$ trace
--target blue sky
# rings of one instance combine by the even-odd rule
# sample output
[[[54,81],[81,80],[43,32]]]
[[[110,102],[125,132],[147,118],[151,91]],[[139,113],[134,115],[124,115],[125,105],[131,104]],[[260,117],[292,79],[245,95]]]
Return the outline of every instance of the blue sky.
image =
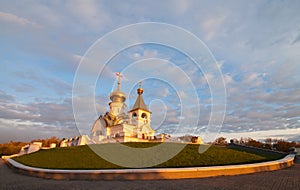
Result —
[[[1,0],[0,5],[0,61],[1,65],[0,86],[0,143],[12,140],[29,140],[54,136],[62,137],[72,137],[78,134],[72,108],[72,87],[77,67],[86,52],[99,38],[120,27],[141,22],[160,22],[175,25],[191,32],[204,42],[214,56],[222,73],[227,93],[226,112],[220,135],[229,138],[249,137],[260,139],[269,137],[300,141],[300,3],[295,1],[177,1],[21,1]],[[201,135],[208,121],[211,107],[211,96],[206,79],[212,77],[196,69],[187,56],[176,50],[156,44],[141,44],[124,50],[111,60],[106,69],[106,74],[96,84],[96,109],[99,114],[107,111],[108,95],[112,88],[111,84],[116,81],[112,73],[117,72],[129,63],[146,59],[162,59],[174,63],[189,75],[197,91],[201,109],[198,125],[191,128],[185,127],[180,133],[190,132]],[[143,86],[145,91],[144,98],[153,113],[153,127],[162,132],[171,132],[180,119],[179,110],[179,96],[172,86],[165,82],[153,79],[144,81]],[[130,81],[134,83],[129,94],[127,103],[130,108],[136,96],[135,89],[139,81]],[[131,78],[125,74],[123,80],[124,86]],[[91,128],[93,121],[88,120],[86,125]],[[190,98],[187,88],[183,93]],[[168,74],[176,80],[176,76]],[[191,101],[187,106],[192,106]]]

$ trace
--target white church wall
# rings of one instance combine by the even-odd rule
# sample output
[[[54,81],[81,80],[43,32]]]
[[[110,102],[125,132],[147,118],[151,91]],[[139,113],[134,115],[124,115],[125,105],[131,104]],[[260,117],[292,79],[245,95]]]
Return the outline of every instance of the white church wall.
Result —
[[[50,148],[56,148],[56,143],[51,143],[50,146]]]

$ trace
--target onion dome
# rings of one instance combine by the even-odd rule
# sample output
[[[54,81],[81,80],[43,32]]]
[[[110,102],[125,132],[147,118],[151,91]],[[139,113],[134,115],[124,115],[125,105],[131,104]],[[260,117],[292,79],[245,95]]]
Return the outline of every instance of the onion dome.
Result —
[[[120,90],[120,82],[118,82],[118,87],[116,91],[111,92],[110,97],[110,98],[112,102],[125,102],[126,98],[126,94]]]

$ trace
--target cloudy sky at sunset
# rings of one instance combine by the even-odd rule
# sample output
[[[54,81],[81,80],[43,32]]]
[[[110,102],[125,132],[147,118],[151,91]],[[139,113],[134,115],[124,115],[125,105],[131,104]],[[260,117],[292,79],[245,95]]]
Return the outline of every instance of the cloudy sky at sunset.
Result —
[[[1,66],[0,83],[0,143],[12,140],[29,141],[33,139],[55,136],[68,138],[79,134],[74,118],[72,104],[72,91],[75,74],[81,60],[89,48],[100,38],[112,31],[130,24],[145,22],[167,23],[185,29],[201,39],[213,55],[222,74],[226,91],[226,111],[220,135],[229,138],[251,137],[257,139],[264,139],[268,137],[300,141],[300,1],[269,1],[265,0],[243,1],[131,1],[55,1],[36,1],[26,0],[22,1],[0,0],[0,62]],[[200,135],[205,131],[211,111],[211,96],[206,79],[210,77],[200,70],[197,70],[191,60],[179,50],[157,44],[140,44],[127,49],[119,53],[108,64],[102,79],[97,82],[95,90],[95,110],[101,115],[108,109],[109,95],[113,87],[107,84],[115,82],[114,72],[118,72],[130,64],[140,60],[159,59],[175,64],[190,77],[195,87],[201,108],[198,125],[189,128],[187,123],[185,128],[178,131],[178,134],[190,133]],[[143,81],[144,98],[153,113],[152,126],[159,132],[174,133],[174,129],[181,118],[180,114],[180,102],[178,94],[189,101],[190,95],[189,87],[176,92],[171,84],[154,79]],[[127,106],[131,107],[136,97],[135,91],[139,81],[133,81],[135,85],[128,95]],[[178,77],[167,68],[165,72],[172,81],[177,81]],[[122,85],[131,80],[130,75],[124,75]],[[88,119],[85,124],[91,129],[94,120]],[[144,70],[152,70],[151,65],[144,64]],[[192,106],[193,102],[188,102],[186,106]],[[189,114],[194,114],[191,107]]]

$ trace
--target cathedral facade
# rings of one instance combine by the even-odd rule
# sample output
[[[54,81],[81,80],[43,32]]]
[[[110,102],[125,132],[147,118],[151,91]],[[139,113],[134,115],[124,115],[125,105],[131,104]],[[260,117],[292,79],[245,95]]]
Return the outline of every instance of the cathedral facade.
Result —
[[[145,103],[142,95],[144,91],[140,85],[137,91],[138,96],[133,106],[130,111],[126,112],[126,94],[120,90],[120,75],[121,74],[117,73],[118,79],[118,85],[117,89],[110,94],[109,112],[107,112],[103,115],[100,115],[98,119],[94,123],[92,130],[92,140],[94,143],[111,142],[120,142],[149,141],[154,140],[154,135],[155,131],[150,127],[151,119],[151,113],[148,109]]]

